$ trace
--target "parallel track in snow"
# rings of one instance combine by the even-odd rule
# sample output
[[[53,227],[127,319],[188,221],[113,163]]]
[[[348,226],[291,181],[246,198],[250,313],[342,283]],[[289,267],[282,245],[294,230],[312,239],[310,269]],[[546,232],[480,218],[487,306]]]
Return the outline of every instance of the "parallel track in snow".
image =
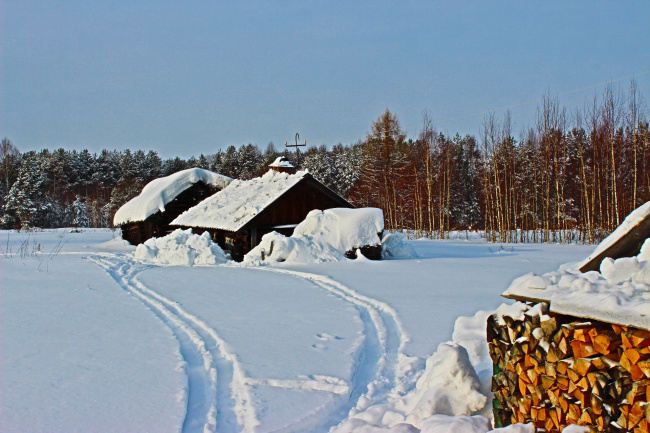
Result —
[[[215,331],[199,318],[187,312],[177,303],[144,286],[137,278],[137,274],[148,267],[134,265],[130,258],[115,255],[103,254],[87,258],[104,269],[124,290],[140,301],[156,315],[173,333],[180,345],[180,352],[186,364],[185,368],[188,380],[187,399],[187,408],[182,433],[207,432],[252,432],[259,423],[246,376],[237,357]]]
[[[295,380],[254,380],[247,377],[236,355],[214,329],[176,303],[142,284],[137,277],[139,273],[152,267],[134,263],[130,257],[117,254],[98,254],[87,258],[102,268],[127,292],[144,304],[170,329],[178,341],[187,377],[187,410],[182,429],[182,433],[207,432],[253,432],[259,424],[250,389],[255,386],[267,386],[333,392],[341,396],[335,407],[327,409],[327,413],[312,413],[281,428],[277,432],[327,431],[350,415],[387,399],[404,378],[399,368],[400,356],[408,339],[394,309],[387,304],[359,293],[330,278],[320,275],[274,268],[252,268],[286,275],[304,280],[354,306],[363,325],[363,340],[356,355],[354,370],[350,385],[335,378],[315,378]],[[313,422],[316,416],[320,421]]]
[[[351,413],[355,413],[386,399],[404,379],[403,374],[398,367],[404,347],[409,340],[394,309],[387,304],[359,293],[340,283],[326,276],[283,269],[265,267],[260,270],[288,275],[305,280],[343,300],[355,306],[363,325],[364,340],[358,353],[349,394],[330,415],[324,424],[318,430],[326,431],[348,417]]]

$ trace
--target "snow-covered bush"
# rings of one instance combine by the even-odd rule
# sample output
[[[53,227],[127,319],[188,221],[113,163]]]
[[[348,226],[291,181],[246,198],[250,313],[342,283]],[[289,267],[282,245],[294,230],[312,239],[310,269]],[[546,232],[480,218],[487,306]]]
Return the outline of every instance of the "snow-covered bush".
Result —
[[[276,232],[272,232],[263,236],[261,243],[247,254],[244,258],[244,262],[250,264],[257,264],[268,262],[316,263],[342,261],[346,260],[345,252],[363,246],[375,246],[380,244],[379,234],[383,229],[383,214],[381,210],[376,208],[347,209],[342,208],[323,210],[312,210],[303,221],[296,227],[291,237],[286,237]]]
[[[135,259],[145,261],[163,264],[192,266],[193,265],[209,265],[226,263],[228,258],[220,246],[212,241],[208,232],[198,235],[193,234],[191,229],[184,230],[177,229],[168,235],[160,238],[151,238],[144,243],[137,246],[135,253]]]

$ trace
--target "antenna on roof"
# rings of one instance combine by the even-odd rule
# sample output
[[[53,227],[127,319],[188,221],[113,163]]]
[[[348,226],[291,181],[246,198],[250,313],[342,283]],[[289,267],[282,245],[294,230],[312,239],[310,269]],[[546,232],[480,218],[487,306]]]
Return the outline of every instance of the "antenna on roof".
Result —
[[[296,148],[297,166],[299,167],[301,166],[300,157],[300,152],[299,147],[307,146],[306,145],[306,140],[301,144],[298,143],[299,138],[299,133],[295,133],[295,143],[294,145],[290,145],[285,140],[285,145],[288,149],[290,147],[294,147]]]

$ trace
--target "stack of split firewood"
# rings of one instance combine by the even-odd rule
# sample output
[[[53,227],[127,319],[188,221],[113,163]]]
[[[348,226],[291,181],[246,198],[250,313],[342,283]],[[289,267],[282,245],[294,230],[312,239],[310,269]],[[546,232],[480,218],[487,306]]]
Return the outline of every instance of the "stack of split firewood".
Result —
[[[650,406],[650,332],[633,328],[553,314],[525,314],[523,321],[504,316],[499,320],[496,315],[489,317],[487,328],[489,347],[494,366],[493,384],[495,425],[499,427],[513,423],[534,423],[538,431],[561,432],[565,426],[572,424],[587,426],[594,432],[649,432]]]

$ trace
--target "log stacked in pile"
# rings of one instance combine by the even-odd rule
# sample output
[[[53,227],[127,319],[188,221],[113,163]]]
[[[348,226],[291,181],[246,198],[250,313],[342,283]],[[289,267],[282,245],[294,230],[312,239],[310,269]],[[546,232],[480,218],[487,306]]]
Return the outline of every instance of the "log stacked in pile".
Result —
[[[494,375],[492,380],[493,402],[496,427],[517,423],[533,423],[538,431],[561,432],[566,425],[577,424],[589,427],[592,432],[650,432],[650,332],[643,330],[595,321],[586,322],[574,317],[551,314],[539,316],[525,314],[523,321],[504,316],[500,326],[496,316],[489,317],[487,330],[490,354],[494,365]]]

